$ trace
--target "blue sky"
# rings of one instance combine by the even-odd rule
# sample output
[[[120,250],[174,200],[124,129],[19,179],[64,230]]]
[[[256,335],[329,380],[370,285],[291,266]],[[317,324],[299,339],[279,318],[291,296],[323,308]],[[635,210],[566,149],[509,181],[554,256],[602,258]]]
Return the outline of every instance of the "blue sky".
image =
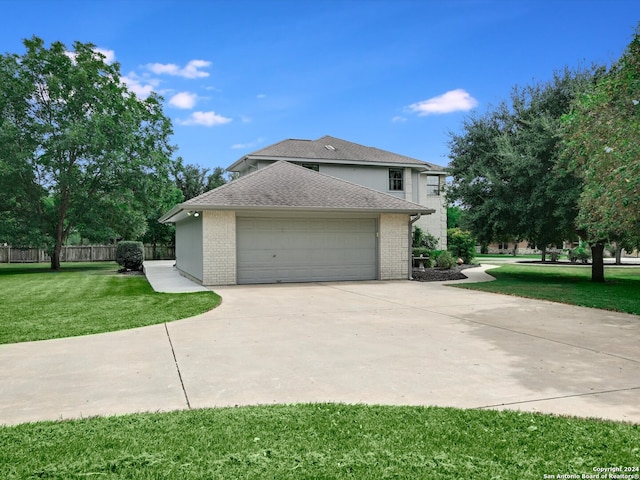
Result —
[[[185,162],[208,167],[227,166],[248,153],[287,138],[315,139],[330,135],[442,165],[448,164],[448,132],[459,132],[463,119],[474,111],[481,112],[507,98],[513,86],[547,81],[556,69],[609,63],[619,57],[630,40],[640,19],[640,0],[252,0],[183,0],[179,1],[113,0],[0,0],[0,52],[23,53],[22,39],[37,35],[48,43],[58,40],[70,46],[74,40],[93,43],[118,61],[128,86],[142,96],[151,89],[165,97],[165,113],[174,121],[174,142]]]

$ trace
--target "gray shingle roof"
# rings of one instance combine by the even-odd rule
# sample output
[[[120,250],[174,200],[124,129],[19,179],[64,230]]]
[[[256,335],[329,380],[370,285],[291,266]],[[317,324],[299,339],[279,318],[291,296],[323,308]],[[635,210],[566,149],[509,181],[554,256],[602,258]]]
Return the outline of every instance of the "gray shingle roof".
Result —
[[[329,136],[325,136],[315,140],[307,140],[291,139],[285,140],[251,153],[247,155],[229,167],[231,171],[245,158],[251,158],[256,157],[288,160],[297,159],[314,161],[322,160],[334,163],[347,162],[408,165],[422,166],[430,170],[444,170],[443,167],[406,156],[397,154],[376,148],[366,146]]]
[[[240,210],[259,209],[325,211],[407,213],[433,213],[433,211],[421,205],[384,193],[283,161],[279,161],[178,205],[159,220],[168,222],[181,211],[207,209]]]

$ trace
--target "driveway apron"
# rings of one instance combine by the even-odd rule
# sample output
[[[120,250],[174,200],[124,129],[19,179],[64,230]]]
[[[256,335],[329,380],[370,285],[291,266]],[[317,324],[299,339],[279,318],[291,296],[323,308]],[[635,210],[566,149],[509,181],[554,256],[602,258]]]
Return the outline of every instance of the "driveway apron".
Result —
[[[0,424],[152,411],[243,405],[304,402],[337,402],[373,404],[432,405],[469,408],[510,409],[640,422],[640,319],[636,316],[453,288],[437,283],[385,281],[218,287],[214,290],[224,298],[221,306],[203,315],[166,324],[99,335],[0,346]]]

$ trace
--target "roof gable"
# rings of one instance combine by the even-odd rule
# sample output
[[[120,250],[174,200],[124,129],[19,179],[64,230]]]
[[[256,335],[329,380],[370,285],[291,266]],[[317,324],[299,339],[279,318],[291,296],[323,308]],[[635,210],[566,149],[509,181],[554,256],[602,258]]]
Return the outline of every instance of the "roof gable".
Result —
[[[329,136],[325,136],[315,140],[290,139],[282,141],[251,153],[236,162],[227,169],[231,171],[236,171],[244,159],[260,158],[278,160],[291,160],[322,161],[329,163],[351,163],[366,164],[397,165],[421,167],[431,170],[444,170],[442,167],[413,158],[372,147],[365,146]]]
[[[162,217],[159,221],[169,221],[181,211],[207,209],[234,210],[268,209],[353,212],[418,213],[430,214],[434,211],[421,205],[401,199],[397,197],[283,161],[279,161],[180,204]]]

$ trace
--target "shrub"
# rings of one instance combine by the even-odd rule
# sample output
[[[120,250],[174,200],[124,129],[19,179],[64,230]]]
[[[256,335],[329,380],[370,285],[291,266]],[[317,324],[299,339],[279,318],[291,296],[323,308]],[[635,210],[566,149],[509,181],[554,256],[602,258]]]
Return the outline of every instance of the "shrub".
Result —
[[[431,250],[425,247],[417,247],[412,249],[412,253],[414,257],[419,257],[421,256],[426,257],[430,257],[431,251]]]
[[[431,250],[429,254],[430,258],[431,258],[435,261],[441,254],[445,252],[445,250]]]
[[[560,257],[560,252],[556,250],[552,250],[547,252],[550,258],[550,261],[553,262],[558,262]]]
[[[470,264],[475,257],[476,241],[470,232],[462,230],[459,228],[452,228],[447,230],[447,235],[448,249],[455,258],[462,258],[465,264]]]
[[[581,245],[575,248],[568,251],[568,255],[570,262],[575,263],[580,262],[585,264],[588,263],[591,258],[591,253],[589,249],[583,243]]]
[[[423,247],[429,250],[432,250],[436,248],[439,242],[437,238],[431,234],[423,231],[420,227],[415,227],[413,232],[413,236],[412,240],[413,244],[412,246],[415,248]]]
[[[452,268],[457,264],[450,252],[444,251],[436,258],[436,266],[440,269],[450,269]]]
[[[144,258],[144,247],[142,242],[134,241],[122,241],[117,244],[115,261],[126,270],[131,270],[138,271],[142,270]]]

